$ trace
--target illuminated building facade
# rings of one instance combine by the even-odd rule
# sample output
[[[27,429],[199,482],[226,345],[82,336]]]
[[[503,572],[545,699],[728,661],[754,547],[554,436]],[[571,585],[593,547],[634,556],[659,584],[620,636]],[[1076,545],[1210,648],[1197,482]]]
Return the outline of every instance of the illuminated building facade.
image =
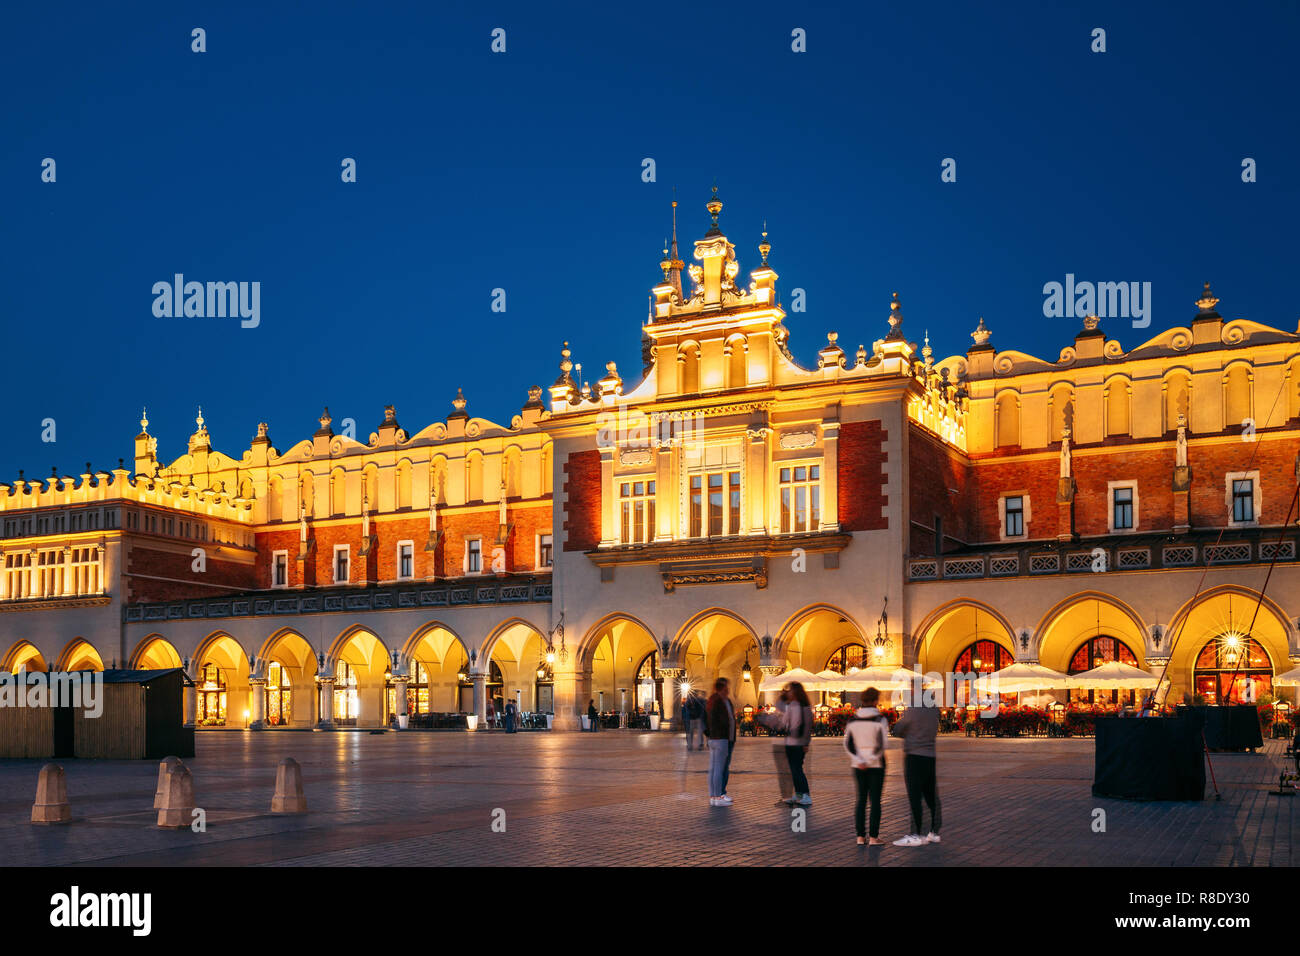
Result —
[[[942,359],[908,341],[897,293],[879,339],[848,352],[832,330],[813,369],[794,361],[765,233],[746,283],[713,196],[708,229],[685,266],[673,236],[642,332],[644,369],[629,383],[611,362],[598,382],[580,383],[566,345],[554,385],[534,388],[508,427],[470,416],[459,392],[447,419],[408,434],[391,406],[365,442],[335,433],[327,410],[313,435],[279,452],[265,423],[238,459],[215,452],[200,413],[185,456],[163,466],[143,418],[132,468],[0,485],[0,667],[11,670],[182,666],[195,681],[186,716],[201,726],[438,726],[439,714],[476,713],[482,722],[507,699],[571,728],[586,709],[672,712],[685,684],[702,688],[720,673],[732,678],[743,706],[763,676],[796,664],[815,672],[876,662],[941,672],[1031,659],[1063,672],[1113,658],[1169,673],[1173,691],[1240,697],[1246,680],[1261,693],[1300,656],[1297,643],[1296,466],[1300,420],[1300,335],[1220,316],[1207,285],[1192,321],[1126,351],[1091,316],[1055,362],[995,347],[982,319],[966,352]]]

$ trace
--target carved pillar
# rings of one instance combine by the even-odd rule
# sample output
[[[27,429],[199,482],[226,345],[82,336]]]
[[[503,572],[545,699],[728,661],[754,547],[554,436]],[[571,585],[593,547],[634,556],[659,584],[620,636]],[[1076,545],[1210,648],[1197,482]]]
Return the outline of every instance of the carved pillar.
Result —
[[[840,426],[839,421],[825,421],[822,426],[823,444],[823,459],[821,479],[821,530],[835,532],[839,530],[838,513],[838,442]]]
[[[408,728],[409,722],[408,697],[407,691],[410,679],[408,675],[394,673],[393,678],[395,701],[395,713],[398,719],[398,728],[404,730]]]
[[[65,546],[63,550],[62,579],[60,593],[64,596],[69,596],[74,593],[72,560],[73,550],[71,546]]]
[[[487,730],[486,695],[486,686],[487,674],[483,672],[472,672],[470,676],[473,684],[473,693],[474,711],[478,719],[478,730]]]
[[[769,491],[768,439],[772,429],[765,427],[747,429],[748,442],[746,446],[746,471],[743,492],[746,497],[747,528],[752,533],[765,535],[768,531],[768,514],[770,510],[772,496]]]
[[[193,668],[187,664],[185,672],[189,680],[184,688],[184,716],[185,726],[190,727],[196,726],[197,720],[197,688],[194,684],[194,677]]]
[[[334,725],[333,718],[333,695],[335,679],[333,676],[322,676],[317,678],[319,687],[319,719],[317,725],[319,729],[333,729]]]
[[[250,717],[249,730],[260,730],[264,728],[265,689],[266,677],[249,677],[249,691],[250,699],[249,703]]]

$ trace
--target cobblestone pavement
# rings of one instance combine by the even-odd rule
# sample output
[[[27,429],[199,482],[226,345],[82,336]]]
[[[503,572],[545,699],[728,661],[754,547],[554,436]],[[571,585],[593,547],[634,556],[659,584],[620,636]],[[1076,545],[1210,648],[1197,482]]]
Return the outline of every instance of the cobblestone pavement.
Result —
[[[1091,797],[1092,740],[940,738],[938,763],[944,842],[917,848],[858,848],[852,828],[853,783],[839,739],[815,739],[809,761],[813,799],[804,832],[794,832],[791,809],[776,805],[778,786],[771,740],[743,738],[737,745],[730,788],[735,806],[716,810],[706,800],[707,753],[687,753],[680,735],[611,731],[598,734],[201,732],[193,770],[197,803],[207,811],[208,832],[164,831],[153,826],[156,761],[64,761],[74,820],[68,827],[35,827],[28,822],[41,760],[0,760],[0,820],[6,865],[699,865],[1261,865],[1294,866],[1300,799],[1270,796],[1281,762],[1282,741],[1269,741],[1262,754],[1215,755],[1214,767],[1223,799],[1192,803],[1130,803]],[[286,755],[301,762],[310,813],[297,818],[269,814],[277,761]],[[908,828],[900,752],[891,750],[884,795],[882,837],[891,841]],[[1095,807],[1106,812],[1106,833],[1092,832]],[[505,832],[493,832],[493,810],[505,810]]]

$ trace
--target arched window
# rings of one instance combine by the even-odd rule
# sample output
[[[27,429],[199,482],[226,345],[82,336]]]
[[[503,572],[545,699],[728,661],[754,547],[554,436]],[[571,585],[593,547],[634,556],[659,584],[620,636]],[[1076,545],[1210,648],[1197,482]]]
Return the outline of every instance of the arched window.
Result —
[[[292,723],[292,690],[288,670],[278,662],[273,661],[268,665],[265,692],[265,718],[267,726],[283,726]]]
[[[1053,443],[1062,441],[1066,424],[1066,410],[1072,404],[1073,394],[1072,388],[1067,385],[1059,385],[1050,392],[1050,402],[1049,442]]]
[[[314,502],[314,475],[309,471],[304,471],[301,476],[299,483],[299,503],[307,517],[315,517]],[[295,507],[294,518],[297,519],[297,507]]]
[[[1223,377],[1225,428],[1241,428],[1244,421],[1252,416],[1252,377],[1250,368],[1244,364],[1239,363],[1232,366]]]
[[[198,709],[197,714],[197,722],[201,725],[224,725],[226,721],[227,689],[219,667],[212,662],[204,665],[201,671],[197,696]]]
[[[725,350],[727,361],[727,387],[733,389],[739,389],[747,387],[747,343],[743,336],[736,336],[726,343]]]
[[[516,498],[522,496],[521,480],[522,476],[521,459],[521,450],[517,447],[512,447],[506,450],[503,461],[504,473],[503,478],[506,489],[506,498]]]
[[[1269,655],[1256,640],[1230,632],[1209,641],[1197,656],[1194,673],[1195,692],[1203,696],[1207,704],[1240,703],[1253,703],[1261,695],[1272,691],[1273,669]]]
[[[364,473],[363,488],[363,505],[373,514],[378,510],[379,504],[378,473],[377,466],[372,465],[367,467]]]
[[[343,725],[355,725],[359,710],[359,698],[357,677],[353,668],[348,662],[341,660],[336,663],[334,693],[334,722]]]
[[[869,653],[863,643],[849,643],[840,647],[831,654],[824,669],[844,674],[851,668],[863,668],[870,665]]]
[[[1115,661],[1137,667],[1137,658],[1127,645],[1112,636],[1099,635],[1081,644],[1071,658],[1067,673],[1071,675],[1081,674],[1103,664]],[[1136,700],[1136,691],[1099,691],[1074,688],[1069,691],[1069,700],[1073,703],[1091,703],[1134,704]]]
[[[983,677],[1011,665],[1014,661],[1014,656],[1011,651],[992,640],[978,640],[965,648],[958,657],[953,669],[956,675],[976,673]],[[964,704],[968,702],[971,686],[969,681],[958,679],[954,687],[956,704]],[[1015,694],[1001,694],[1001,699],[1005,702],[1014,702]]]
[[[345,498],[346,490],[346,478],[344,470],[340,468],[332,472],[330,478],[330,504],[331,514],[336,516],[345,514],[346,504]]]

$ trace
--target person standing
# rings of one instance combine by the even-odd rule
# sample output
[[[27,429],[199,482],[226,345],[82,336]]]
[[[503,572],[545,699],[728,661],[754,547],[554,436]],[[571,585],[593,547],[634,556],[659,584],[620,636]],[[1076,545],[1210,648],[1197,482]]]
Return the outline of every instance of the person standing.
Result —
[[[875,687],[865,689],[859,696],[859,706],[845,727],[844,748],[849,753],[857,790],[854,818],[857,844],[876,846],[884,844],[878,837],[881,815],[881,802],[886,765],[885,751],[889,729],[888,719],[877,709],[879,693]],[[868,800],[871,804],[869,842],[865,810]]]
[[[785,753],[790,770],[793,793],[785,802],[791,805],[808,806],[812,804],[807,777],[804,770],[804,761],[811,742],[814,717],[810,701],[802,684],[793,681],[785,688],[788,704],[784,712],[784,723],[786,732]]]
[[[590,730],[595,733],[598,729],[598,719],[599,715],[595,706],[594,699],[590,699],[587,713]]]
[[[891,730],[893,736],[902,738],[904,753],[904,778],[911,810],[912,830],[905,836],[893,842],[895,846],[911,847],[940,842],[941,811],[937,792],[935,740],[939,721],[940,708],[931,706],[912,706],[907,709]],[[930,808],[931,828],[926,836],[921,836],[923,819],[922,800]]]
[[[736,722],[728,679],[720,677],[714,682],[714,692],[706,703],[706,718],[708,745],[710,751],[709,782],[710,806],[715,807],[731,806],[734,800],[726,794],[730,764],[736,738]]]
[[[504,719],[505,729],[507,733],[515,733],[516,710],[515,701],[512,699],[506,703]]]

